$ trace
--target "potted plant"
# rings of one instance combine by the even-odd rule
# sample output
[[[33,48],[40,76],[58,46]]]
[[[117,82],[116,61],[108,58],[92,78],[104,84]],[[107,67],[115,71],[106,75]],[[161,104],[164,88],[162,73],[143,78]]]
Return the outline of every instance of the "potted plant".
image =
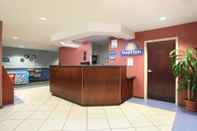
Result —
[[[192,48],[189,48],[184,51],[180,50],[174,50],[170,52],[170,56],[171,62],[172,71],[175,77],[178,78],[178,89],[180,90],[185,89],[183,90],[187,90],[187,98],[185,101],[186,110],[194,112],[197,111],[197,101],[195,95],[195,94],[197,91],[197,50]]]

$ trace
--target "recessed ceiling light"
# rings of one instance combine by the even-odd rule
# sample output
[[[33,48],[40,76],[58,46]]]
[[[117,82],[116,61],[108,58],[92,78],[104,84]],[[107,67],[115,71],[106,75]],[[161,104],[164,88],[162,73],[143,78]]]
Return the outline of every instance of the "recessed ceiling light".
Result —
[[[65,43],[65,42],[62,41],[58,42],[62,45],[60,46],[66,47],[75,48],[79,48],[80,46],[80,45],[69,41]]]
[[[48,19],[45,17],[40,17],[41,22],[42,21],[46,21]]]
[[[160,17],[160,19],[159,17],[160,21],[164,21],[167,20],[167,17]]]
[[[13,36],[12,39],[17,40],[20,38],[17,36]]]

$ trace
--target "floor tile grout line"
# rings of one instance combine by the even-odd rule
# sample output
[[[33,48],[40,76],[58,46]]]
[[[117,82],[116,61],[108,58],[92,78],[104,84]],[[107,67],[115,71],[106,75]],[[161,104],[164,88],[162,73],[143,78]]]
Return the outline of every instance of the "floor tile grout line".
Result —
[[[133,127],[135,131],[136,131],[136,129],[130,121],[127,116],[124,112],[121,107],[119,107],[121,112],[122,112],[123,115],[127,120],[131,127],[132,129]]]
[[[40,110],[39,109],[42,105],[46,105],[44,104],[52,98],[52,96],[51,96],[48,98],[40,104],[39,105],[34,111],[35,112],[40,112],[38,111],[36,110]]]
[[[27,119],[24,119],[18,124],[17,125],[12,131],[14,131]]]
[[[65,117],[65,120],[63,124],[61,129],[60,130],[60,131],[64,131],[64,127],[65,127],[71,113],[72,109],[74,105],[72,103],[71,106],[68,112]]]
[[[86,120],[87,124],[86,122],[86,131],[88,131],[88,124],[89,120],[88,116],[89,118],[88,111],[88,107],[85,108],[87,108],[87,112],[85,113],[87,113],[86,118],[87,116]]]
[[[159,125],[155,124],[153,120],[150,121],[155,125],[153,126],[155,126],[160,130],[161,130],[160,127],[161,126],[165,126],[165,124],[163,125]],[[171,126],[171,129],[173,129],[173,126]],[[153,116],[152,114],[151,116]],[[168,125],[167,123],[166,125]],[[174,119],[175,119],[175,118],[174,117]]]
[[[21,125],[22,125],[22,124],[26,119],[27,121],[29,117],[33,115],[31,114],[35,113],[33,111],[29,116],[22,120],[13,130],[14,131]]]
[[[22,125],[23,122],[28,119],[28,117],[24,119],[12,130],[14,131],[21,125]],[[32,111],[32,113],[29,117],[34,113]],[[44,102],[43,101],[43,103],[44,103]]]
[[[57,103],[53,110],[54,111],[51,111],[47,118],[46,118],[38,128],[37,131],[39,131],[44,124],[49,118],[52,113],[54,112],[57,107],[58,103]],[[50,99],[51,99],[51,98],[50,97]]]
[[[108,117],[107,112],[105,108],[103,108],[104,112],[105,115],[104,115],[107,121],[108,125],[110,129],[110,131],[112,131],[112,128]]]
[[[20,120],[27,119],[35,112],[30,112],[30,114],[24,118],[23,119],[17,118],[9,118],[6,120]],[[15,113],[16,113],[16,112],[15,111]]]
[[[23,119],[23,120],[20,125],[17,126],[13,131],[17,129],[24,121],[29,119],[32,115],[32,114],[36,112],[37,111],[33,111],[31,114],[31,116],[30,114],[27,118]],[[43,101],[43,105],[47,100],[48,102],[49,97],[44,103]],[[39,108],[39,107],[38,106],[38,108]],[[33,119],[32,118],[32,120],[33,120]]]
[[[34,111],[31,111],[31,114],[29,116],[23,119],[20,119],[21,121],[19,124],[17,124],[17,126],[15,128],[13,128],[13,131],[16,130],[24,121],[28,119],[28,117],[30,117],[34,113]],[[12,111],[9,111],[9,113],[11,112],[12,113],[16,112],[16,111],[13,111],[13,112]],[[14,120],[14,119],[10,119],[10,120]],[[22,111],[19,111],[22,112]],[[6,119],[9,120],[9,119]],[[35,109],[36,110],[36,109]],[[19,120],[19,119],[18,119]],[[6,121],[6,120],[5,120]],[[3,122],[3,121],[2,122]]]
[[[148,119],[147,117],[143,112],[139,111],[138,111],[141,115],[147,119],[151,124],[152,122],[152,125],[160,131],[160,128],[156,125],[154,124],[152,120]],[[153,107],[145,106],[147,108],[151,108]],[[146,127],[151,127],[149,126],[143,126]]]
[[[153,126],[157,128],[159,130],[157,131],[161,131],[161,129],[155,124],[154,123],[151,119],[147,119],[149,118],[143,113],[142,114],[147,120],[153,124]],[[148,108],[150,108],[149,106]],[[152,115],[151,114],[151,116],[152,116]]]
[[[13,119],[9,118],[9,117],[13,116],[13,115],[15,112],[16,111],[13,112],[11,111],[7,114],[5,115],[7,115],[12,114],[9,116],[8,117],[8,118],[6,118],[2,120],[0,120],[0,123],[5,121],[8,120],[24,120],[22,119]],[[25,119],[25,118],[24,117],[24,119]],[[6,116],[6,117],[7,117],[7,116]]]

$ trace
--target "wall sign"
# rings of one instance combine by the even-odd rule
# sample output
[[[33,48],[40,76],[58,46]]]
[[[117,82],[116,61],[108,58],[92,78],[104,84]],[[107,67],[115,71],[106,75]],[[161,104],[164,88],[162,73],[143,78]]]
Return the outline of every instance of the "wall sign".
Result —
[[[144,53],[144,49],[138,47],[136,43],[132,42],[133,43],[129,42],[124,49],[120,52],[121,56],[134,56],[143,55]]]
[[[121,52],[121,56],[132,56],[143,55],[144,54],[144,50],[142,49],[134,49],[132,50],[122,50]]]

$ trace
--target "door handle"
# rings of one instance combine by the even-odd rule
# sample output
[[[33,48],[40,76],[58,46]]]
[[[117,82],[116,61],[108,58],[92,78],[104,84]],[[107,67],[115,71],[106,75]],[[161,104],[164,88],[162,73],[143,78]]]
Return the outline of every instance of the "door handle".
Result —
[[[152,70],[150,69],[148,69],[148,73],[152,73]]]

